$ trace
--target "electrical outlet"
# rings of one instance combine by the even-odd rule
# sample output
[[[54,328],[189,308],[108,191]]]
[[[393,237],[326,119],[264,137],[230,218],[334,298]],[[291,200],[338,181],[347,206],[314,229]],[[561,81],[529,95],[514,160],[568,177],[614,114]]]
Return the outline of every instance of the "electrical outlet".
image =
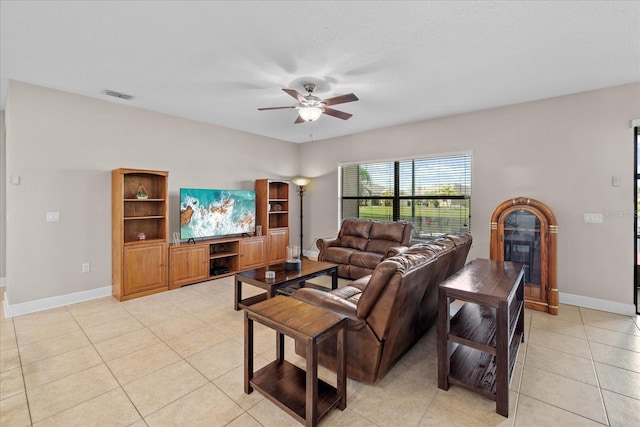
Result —
[[[60,220],[60,212],[47,212],[46,217],[47,222],[59,222]]]
[[[90,272],[90,263],[83,263],[82,266],[82,271],[83,273],[87,273]]]

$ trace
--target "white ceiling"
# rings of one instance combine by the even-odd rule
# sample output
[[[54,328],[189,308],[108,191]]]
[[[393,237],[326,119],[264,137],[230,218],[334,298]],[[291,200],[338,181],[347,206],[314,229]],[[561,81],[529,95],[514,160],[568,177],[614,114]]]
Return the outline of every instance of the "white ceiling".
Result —
[[[0,1],[1,108],[4,108],[9,79],[21,81],[294,142],[314,140],[346,135],[393,125],[640,81],[640,1],[499,1],[495,2],[383,1],[181,1]],[[346,121],[324,115],[317,122],[293,125],[297,110],[258,111],[257,107],[288,106],[297,103],[280,89],[292,88],[304,93],[302,84],[309,80],[320,83],[317,95],[323,98],[354,92],[361,100],[334,107],[355,115]],[[102,94],[106,88],[135,96],[132,101],[122,101]]]

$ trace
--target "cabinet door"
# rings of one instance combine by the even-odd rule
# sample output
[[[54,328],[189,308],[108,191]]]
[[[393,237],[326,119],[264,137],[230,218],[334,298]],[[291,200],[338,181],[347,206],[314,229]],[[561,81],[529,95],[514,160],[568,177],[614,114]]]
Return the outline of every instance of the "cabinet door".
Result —
[[[166,265],[167,261],[166,248],[166,244],[163,243],[159,244],[138,244],[124,247],[124,260],[123,295],[129,295],[167,287],[167,270]]]
[[[256,237],[254,238],[240,240],[239,245],[239,264],[238,268],[240,271],[248,269],[258,268],[264,266],[266,262],[266,237]]]
[[[286,248],[289,243],[289,234],[288,229],[284,228],[280,229],[275,229],[269,230],[269,264],[285,262],[286,258]]]
[[[209,278],[208,245],[183,245],[170,248],[170,281],[169,285],[170,289],[175,289],[185,284],[192,283]]]

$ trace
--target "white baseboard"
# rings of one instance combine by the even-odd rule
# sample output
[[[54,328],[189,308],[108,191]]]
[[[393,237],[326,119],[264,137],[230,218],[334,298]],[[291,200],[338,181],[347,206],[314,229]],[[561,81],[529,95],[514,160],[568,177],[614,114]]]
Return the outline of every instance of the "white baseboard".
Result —
[[[315,260],[317,260],[317,259],[319,252],[320,251],[304,250],[303,251],[303,256],[305,256],[308,258]]]
[[[559,296],[560,303],[609,312],[625,315],[634,316],[636,315],[636,308],[634,304],[627,304],[577,295],[564,293],[561,292]]]
[[[108,296],[112,296],[112,286],[106,286],[104,287],[48,298],[11,305],[5,292],[4,298],[4,311],[7,318],[55,308]]]

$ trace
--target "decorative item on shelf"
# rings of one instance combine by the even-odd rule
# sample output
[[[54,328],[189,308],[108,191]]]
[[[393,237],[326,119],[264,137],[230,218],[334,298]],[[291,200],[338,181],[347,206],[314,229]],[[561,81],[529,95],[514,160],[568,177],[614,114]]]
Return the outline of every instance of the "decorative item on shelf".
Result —
[[[276,203],[276,204],[273,205],[273,209],[272,210],[276,212],[282,211],[282,207],[281,205]]]
[[[301,270],[300,247],[295,245],[291,246],[286,246],[286,252],[287,254],[285,264],[285,270]]]
[[[145,233],[141,232],[137,235],[139,241],[143,241],[146,240],[146,236]]]
[[[147,192],[142,184],[141,183],[138,187],[136,197],[138,199],[148,199],[148,197],[149,197]]]
[[[258,236],[262,236],[262,226],[260,225],[256,225],[255,230],[255,235]]]
[[[180,244],[180,233],[178,232],[174,232],[173,235],[173,245],[175,246],[179,246]]]
[[[300,199],[300,248],[303,248],[303,197],[306,190],[306,186],[311,182],[311,179],[306,177],[297,177],[292,179],[293,183],[298,186],[298,190]]]

